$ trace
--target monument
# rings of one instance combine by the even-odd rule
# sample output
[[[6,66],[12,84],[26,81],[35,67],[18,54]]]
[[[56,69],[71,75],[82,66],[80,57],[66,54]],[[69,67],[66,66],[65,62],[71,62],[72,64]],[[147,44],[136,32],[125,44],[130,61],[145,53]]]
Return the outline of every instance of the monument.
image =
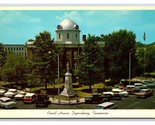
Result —
[[[71,97],[77,95],[77,93],[73,90],[72,83],[72,75],[69,71],[69,63],[67,62],[66,68],[67,66],[67,71],[65,75],[65,83],[64,90],[62,91],[60,95],[62,95],[67,97]]]

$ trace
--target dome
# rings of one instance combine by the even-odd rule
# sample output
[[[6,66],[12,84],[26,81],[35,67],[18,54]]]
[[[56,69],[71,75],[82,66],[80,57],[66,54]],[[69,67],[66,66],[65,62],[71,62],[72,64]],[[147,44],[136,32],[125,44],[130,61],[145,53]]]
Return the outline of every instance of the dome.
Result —
[[[57,29],[62,30],[78,30],[79,28],[79,27],[75,22],[68,18],[66,19],[64,19],[57,27]]]

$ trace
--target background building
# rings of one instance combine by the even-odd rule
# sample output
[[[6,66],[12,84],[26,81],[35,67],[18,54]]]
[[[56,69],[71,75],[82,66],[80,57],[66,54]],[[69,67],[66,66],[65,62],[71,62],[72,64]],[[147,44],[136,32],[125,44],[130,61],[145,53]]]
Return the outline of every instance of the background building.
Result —
[[[13,52],[17,55],[20,55],[25,57],[26,56],[25,45],[23,44],[4,44],[3,47],[4,47],[4,51],[9,52]]]

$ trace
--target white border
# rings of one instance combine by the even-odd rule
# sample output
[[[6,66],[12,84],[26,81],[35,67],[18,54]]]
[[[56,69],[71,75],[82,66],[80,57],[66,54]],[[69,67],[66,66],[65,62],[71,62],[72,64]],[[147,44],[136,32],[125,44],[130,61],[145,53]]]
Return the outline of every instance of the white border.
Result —
[[[110,119],[131,118],[129,119],[135,118],[146,119],[144,118],[150,119],[154,119],[155,117],[155,110],[111,110],[58,110],[49,109],[41,110],[36,110],[38,109],[32,110],[27,109],[23,110],[16,109],[14,110],[0,110],[0,118],[4,119],[17,118],[21,119],[26,118],[30,118],[43,119],[41,118],[48,119],[54,119],[58,118],[65,119],[71,118],[78,119],[83,119],[81,118],[88,119]],[[77,10],[75,9],[84,10],[88,9],[91,10],[103,10],[101,9],[108,10],[140,10],[148,10],[154,9],[155,11],[155,6],[149,5],[151,6],[133,6],[129,5],[123,6],[108,6],[102,5],[98,6],[92,5],[90,8],[90,5],[83,6],[75,5],[58,5],[60,6],[53,5],[52,7],[48,6],[44,6],[42,5],[38,6],[28,5],[22,5],[14,7],[13,5],[6,6],[0,5],[0,10],[70,10],[68,9]]]
[[[1,4],[12,4],[10,5],[17,4],[30,4],[28,5],[32,4],[30,5],[34,4],[32,5],[36,4],[34,5],[38,4],[42,5],[47,4],[58,4],[56,5],[61,4],[59,5],[66,4],[79,4],[86,5],[91,4],[93,5],[98,4],[98,5],[102,4],[106,5],[106,4],[110,5],[108,4],[115,5],[121,5],[119,4],[126,5],[124,4],[128,5],[126,4],[135,5],[146,5],[151,4],[149,5],[155,4],[155,1],[151,0],[36,0],[38,1],[34,0],[1,0],[0,3]]]
[[[35,109],[31,110],[28,109],[24,110],[17,109],[13,110],[1,110],[0,113],[0,118],[6,118],[10,119],[11,118],[17,118],[21,119],[25,118],[46,119],[67,119],[71,118],[76,119],[121,119],[119,118],[126,119],[131,119],[135,118],[140,119],[154,119],[155,117],[155,110],[133,110],[135,109],[129,110],[120,110],[116,109],[112,110],[113,109],[109,110],[77,110],[79,109],[71,110],[63,110],[59,109],[55,110],[51,109],[45,109],[39,110]]]

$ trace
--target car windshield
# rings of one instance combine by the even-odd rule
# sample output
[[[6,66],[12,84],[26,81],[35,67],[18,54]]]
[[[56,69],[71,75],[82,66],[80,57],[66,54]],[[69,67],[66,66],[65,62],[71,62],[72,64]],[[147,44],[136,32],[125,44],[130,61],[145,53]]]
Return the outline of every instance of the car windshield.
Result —
[[[140,90],[140,92],[146,92],[146,90]]]
[[[4,100],[6,101],[2,101],[5,102],[10,102],[12,100]]]

